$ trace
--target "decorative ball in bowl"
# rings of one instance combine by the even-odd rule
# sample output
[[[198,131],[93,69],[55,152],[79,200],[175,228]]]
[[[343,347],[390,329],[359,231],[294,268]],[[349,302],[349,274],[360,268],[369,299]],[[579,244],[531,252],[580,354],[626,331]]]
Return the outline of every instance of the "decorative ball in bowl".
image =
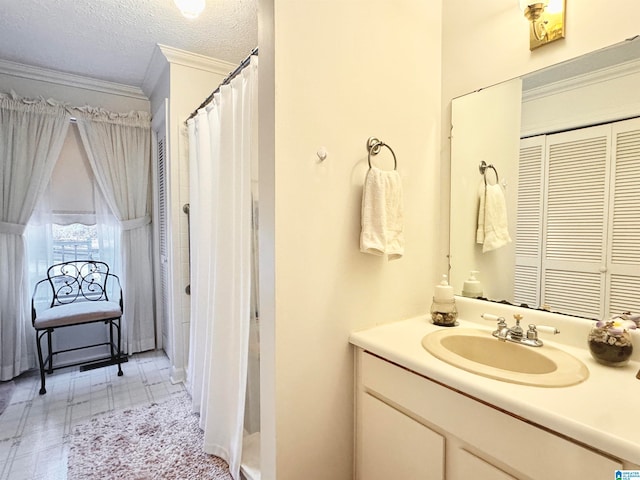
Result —
[[[597,361],[602,364],[610,366],[623,366],[627,364],[633,351],[633,347],[631,335],[629,331],[637,328],[637,319],[640,319],[638,315],[633,316],[627,313],[619,315],[615,315],[608,320],[604,321],[598,321],[592,328],[588,337],[588,343],[591,355]]]

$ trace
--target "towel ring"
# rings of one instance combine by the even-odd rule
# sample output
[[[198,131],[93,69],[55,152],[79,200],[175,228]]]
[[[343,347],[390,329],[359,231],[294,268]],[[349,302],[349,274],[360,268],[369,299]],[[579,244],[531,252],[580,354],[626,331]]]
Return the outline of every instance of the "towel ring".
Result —
[[[493,170],[496,177],[496,181],[495,184],[499,184],[499,177],[498,173],[496,169],[492,164],[487,164],[484,160],[480,162],[479,169],[480,172],[483,176],[485,185],[487,185],[487,179],[486,170],[489,169]]]
[[[369,168],[372,168],[371,161],[371,156],[380,153],[382,147],[386,147],[391,153],[393,157],[394,161],[394,170],[397,170],[397,160],[394,152],[391,147],[378,139],[374,137],[370,137],[367,142],[368,158],[368,162]]]

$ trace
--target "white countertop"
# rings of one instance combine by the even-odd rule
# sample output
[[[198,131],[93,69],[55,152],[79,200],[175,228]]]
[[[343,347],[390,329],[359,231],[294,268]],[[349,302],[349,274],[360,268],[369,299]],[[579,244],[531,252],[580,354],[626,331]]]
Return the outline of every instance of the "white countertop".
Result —
[[[577,385],[567,387],[549,388],[521,385],[495,380],[471,373],[450,365],[433,356],[422,347],[421,340],[427,334],[441,328],[432,324],[428,315],[376,327],[351,334],[350,340],[352,344],[431,379],[435,380],[540,425],[621,459],[640,466],[640,415],[636,407],[640,394],[640,380],[635,378],[640,366],[640,362],[634,361],[623,367],[607,367],[593,360],[587,348],[586,334],[590,325],[584,320],[579,320],[578,331],[585,334],[578,340],[572,339],[567,343],[584,344],[584,349],[550,340],[560,339],[563,334],[553,337],[540,334],[544,342],[566,351],[581,360],[589,369],[590,375],[587,380]],[[463,311],[472,311],[461,307],[459,321],[461,327],[486,329],[490,333],[494,328],[493,323],[484,321],[476,322],[463,319],[479,317],[476,312],[465,317]],[[574,328],[570,324],[558,326],[558,316],[552,316],[554,326],[575,335]],[[493,308],[481,307],[489,313],[504,314]],[[640,348],[636,340],[636,349]]]

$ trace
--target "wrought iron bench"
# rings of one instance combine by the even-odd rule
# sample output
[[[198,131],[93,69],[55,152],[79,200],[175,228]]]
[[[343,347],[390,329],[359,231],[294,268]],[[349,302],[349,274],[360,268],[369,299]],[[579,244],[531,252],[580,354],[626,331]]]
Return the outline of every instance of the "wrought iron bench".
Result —
[[[78,260],[54,264],[47,269],[47,278],[41,280],[35,285],[32,300],[32,324],[36,331],[36,339],[41,381],[40,395],[45,394],[45,372],[51,374],[56,369],[85,364],[87,368],[95,368],[107,365],[118,364],[118,376],[123,375],[121,363],[128,361],[121,349],[121,319],[123,312],[122,290],[118,276],[109,272],[109,266],[104,262],[89,260]],[[102,322],[109,326],[109,341],[107,342],[54,351],[52,347],[52,335],[54,330],[76,325],[86,324]],[[57,354],[95,347],[109,345],[110,356],[106,358],[53,366],[53,357]],[[47,337],[48,356],[43,358],[42,338]],[[114,343],[114,328],[118,340]]]

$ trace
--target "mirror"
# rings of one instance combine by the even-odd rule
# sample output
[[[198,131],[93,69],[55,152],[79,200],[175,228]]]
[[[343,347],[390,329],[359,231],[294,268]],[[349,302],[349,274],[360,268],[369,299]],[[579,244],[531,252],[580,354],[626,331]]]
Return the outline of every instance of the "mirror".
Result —
[[[461,296],[472,271],[477,271],[484,298],[590,318],[604,318],[621,310],[640,311],[640,203],[640,195],[632,195],[623,202],[612,199],[614,186],[605,187],[599,203],[585,197],[568,197],[574,187],[553,184],[553,145],[576,142],[575,137],[589,131],[588,127],[640,117],[640,39],[635,37],[622,43],[456,98],[452,102],[450,248],[450,282],[456,293]],[[552,268],[543,266],[550,256],[551,232],[558,221],[553,212],[554,190],[565,200],[565,216],[571,216],[572,206],[593,203],[602,212],[601,229],[602,256],[587,266],[576,266],[567,261],[554,263]],[[480,197],[492,204],[496,188],[484,187],[485,177],[488,185],[500,184],[511,242],[500,242],[492,248],[477,242]],[[559,243],[569,256],[582,250],[590,234],[580,231],[581,220],[574,217],[575,228],[565,234]],[[603,172],[595,184],[605,184],[623,173],[615,174],[615,146],[621,143],[613,137],[607,141],[606,159],[599,167]],[[611,246],[617,236],[635,237],[626,243],[624,265],[612,269]],[[531,170],[527,149],[538,144],[541,158],[535,169]],[[578,156],[568,164],[569,177],[582,172],[584,160]],[[614,214],[632,219],[623,227],[624,235],[615,233]],[[640,165],[640,122],[623,127],[638,134],[638,152],[633,162]],[[640,184],[640,169],[634,167],[623,175]],[[523,251],[529,248],[536,252],[528,261],[532,265],[523,265]],[[534,210],[542,217],[537,228],[530,202],[539,203]],[[483,161],[490,166],[482,175],[479,167]],[[577,185],[585,185],[589,182],[576,175]],[[595,217],[590,212],[585,225]]]

